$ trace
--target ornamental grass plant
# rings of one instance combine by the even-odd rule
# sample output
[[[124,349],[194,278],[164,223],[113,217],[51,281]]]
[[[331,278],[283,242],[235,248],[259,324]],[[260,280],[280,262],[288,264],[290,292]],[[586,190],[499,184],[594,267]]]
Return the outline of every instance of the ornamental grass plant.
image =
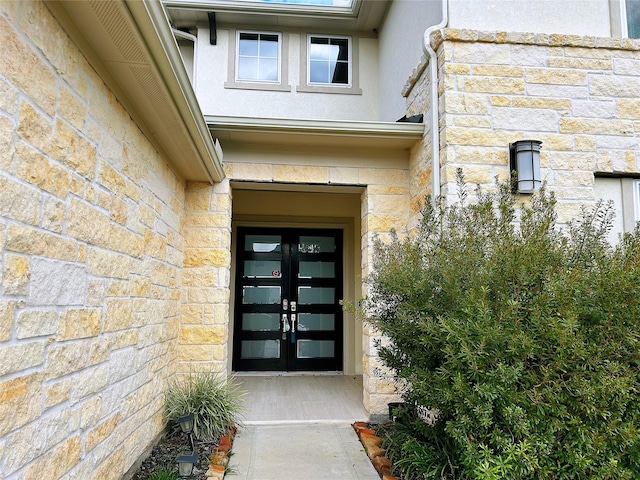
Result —
[[[178,417],[194,412],[194,427],[193,434],[196,439],[203,440],[215,440],[228,433],[231,428],[240,424],[240,417],[243,410],[243,402],[242,398],[244,394],[232,378],[223,378],[214,372],[192,372],[186,375],[178,377],[170,382],[165,393],[165,405],[167,426],[171,432],[178,432],[180,428],[177,422]]]
[[[367,319],[390,340],[379,346],[380,359],[407,388],[403,398],[407,404],[426,407],[437,413],[436,422],[427,423],[415,417],[389,435],[385,447],[394,464],[406,474],[404,478],[472,480],[516,479],[521,480],[628,480],[640,478],[640,228],[625,236],[614,246],[607,241],[612,219],[611,206],[601,202],[561,229],[556,224],[556,199],[543,187],[526,205],[519,205],[508,184],[499,185],[495,192],[476,191],[471,203],[462,174],[458,172],[459,201],[452,205],[426,200],[418,233],[408,238],[393,237],[389,243],[375,242],[373,274],[369,277],[369,295],[364,304]]]

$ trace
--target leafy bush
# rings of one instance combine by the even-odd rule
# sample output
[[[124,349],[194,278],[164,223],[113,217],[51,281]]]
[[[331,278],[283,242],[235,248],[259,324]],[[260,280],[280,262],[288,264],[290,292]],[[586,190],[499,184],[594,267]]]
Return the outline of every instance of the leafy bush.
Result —
[[[192,412],[194,413],[194,437],[203,440],[213,440],[228,433],[229,429],[239,423],[239,418],[243,408],[242,398],[243,394],[232,379],[220,378],[215,372],[196,372],[174,380],[169,383],[165,396],[166,420],[168,427],[174,431],[180,431],[177,419]]]
[[[517,207],[509,185],[500,185],[495,193],[477,192],[477,201],[469,205],[463,180],[459,172],[460,202],[451,206],[426,200],[418,234],[408,239],[393,238],[390,243],[375,242],[374,271],[369,280],[369,297],[365,303],[368,318],[391,341],[379,349],[381,360],[394,371],[397,378],[408,385],[404,401],[437,411],[437,421],[429,423],[414,418],[407,434],[397,433],[389,451],[396,455],[407,449],[429,457],[430,464],[419,468],[424,479],[580,479],[640,479],[640,227],[613,248],[605,240],[611,224],[611,206],[600,203],[591,211],[586,210],[563,231],[556,227],[555,198],[544,189],[532,197],[530,206]]]

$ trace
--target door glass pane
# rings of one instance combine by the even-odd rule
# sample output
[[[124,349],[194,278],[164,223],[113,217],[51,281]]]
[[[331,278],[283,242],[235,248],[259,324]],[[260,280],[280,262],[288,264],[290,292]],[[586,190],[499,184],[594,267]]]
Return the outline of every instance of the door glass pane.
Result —
[[[281,261],[276,261],[248,260],[244,262],[244,278],[277,278],[281,277]]]
[[[334,357],[334,340],[297,340],[297,358],[330,358]]]
[[[335,262],[311,262],[301,261],[299,264],[299,269],[298,278],[335,278]]]
[[[278,313],[244,313],[242,317],[242,329],[246,331],[278,331],[280,328],[280,319]]]
[[[316,236],[301,236],[298,246],[298,251],[301,253],[332,253],[336,251],[335,240],[333,237]]]
[[[331,287],[318,287],[300,286],[298,289],[298,303],[302,305],[317,304],[333,304],[335,297],[335,289]]]
[[[280,294],[280,286],[243,286],[243,304],[279,304],[281,299]]]
[[[278,235],[247,235],[245,238],[245,251],[262,253],[275,252],[281,252],[281,237]]]
[[[241,359],[255,359],[276,358],[280,358],[280,340],[246,340],[241,342]]]
[[[303,313],[298,314],[298,329],[301,331],[333,331],[335,328],[335,319],[334,314],[325,314]]]

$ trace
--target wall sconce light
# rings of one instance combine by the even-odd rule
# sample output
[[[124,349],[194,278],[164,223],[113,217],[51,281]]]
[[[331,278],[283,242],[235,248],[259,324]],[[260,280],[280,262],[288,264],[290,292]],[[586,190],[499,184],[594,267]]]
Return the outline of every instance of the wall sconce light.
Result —
[[[513,186],[514,193],[531,193],[539,188],[541,184],[540,163],[540,149],[541,141],[533,140],[521,140],[509,144],[510,169],[515,175]]]
[[[177,456],[176,462],[178,463],[178,472],[180,477],[185,478],[191,476],[192,471],[194,466],[198,460],[198,454],[192,451],[188,453]]]

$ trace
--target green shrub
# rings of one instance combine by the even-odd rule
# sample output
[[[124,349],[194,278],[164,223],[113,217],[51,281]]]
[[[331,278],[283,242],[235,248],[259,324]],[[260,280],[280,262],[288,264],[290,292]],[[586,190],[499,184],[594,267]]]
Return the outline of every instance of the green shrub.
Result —
[[[215,372],[196,372],[174,380],[169,383],[165,396],[166,420],[169,429],[175,432],[180,430],[177,420],[181,416],[194,412],[194,437],[203,440],[214,440],[227,433],[231,427],[240,423],[239,419],[243,408],[242,398],[244,394],[233,380],[219,377]]]
[[[477,201],[469,205],[463,180],[459,172],[460,201],[452,206],[426,201],[418,234],[408,239],[393,238],[390,243],[375,242],[374,271],[369,280],[369,296],[365,303],[368,318],[391,341],[379,349],[381,359],[408,388],[404,401],[431,409],[439,415],[431,425],[416,418],[409,424],[410,434],[397,436],[396,444],[388,448],[397,455],[404,449],[429,452],[430,465],[421,469],[422,478],[475,479],[616,480],[640,478],[640,229],[624,237],[614,248],[605,241],[611,224],[611,206],[600,203],[591,211],[585,211],[563,231],[556,227],[555,198],[544,189],[532,197],[529,207],[517,207],[509,185],[500,185],[495,193],[477,192]]]

